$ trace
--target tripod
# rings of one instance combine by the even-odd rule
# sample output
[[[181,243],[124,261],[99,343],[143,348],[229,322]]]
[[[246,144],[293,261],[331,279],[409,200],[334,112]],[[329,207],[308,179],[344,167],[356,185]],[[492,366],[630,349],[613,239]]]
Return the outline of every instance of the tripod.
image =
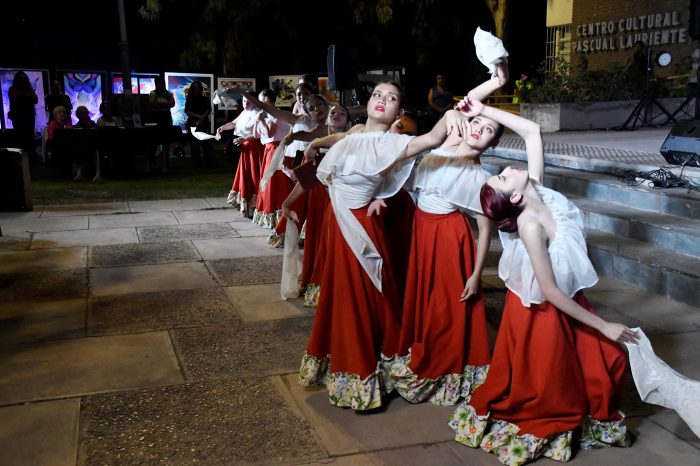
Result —
[[[645,89],[644,94],[624,123],[619,129],[624,130],[632,130],[636,129],[638,123],[643,127],[655,126],[652,123],[655,117],[654,112],[654,106],[658,107],[661,112],[667,116],[664,124],[670,121],[676,122],[675,116],[670,113],[654,98],[650,85],[650,80],[652,73],[651,46],[646,48],[646,60]]]
[[[690,103],[694,99],[694,109],[693,119],[697,120],[700,119],[700,67],[695,64],[695,80],[694,87],[691,92],[689,92],[686,98],[672,114],[670,118],[665,121],[665,124],[672,120],[675,122],[675,117],[682,112],[687,116],[691,116],[689,112],[685,110]]]

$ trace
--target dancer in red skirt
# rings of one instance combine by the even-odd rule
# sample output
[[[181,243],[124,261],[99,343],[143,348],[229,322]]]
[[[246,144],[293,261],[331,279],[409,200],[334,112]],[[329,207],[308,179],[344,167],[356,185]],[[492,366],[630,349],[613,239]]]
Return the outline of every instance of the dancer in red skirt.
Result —
[[[277,171],[282,164],[281,171],[294,181],[291,170],[292,162],[295,158],[298,151],[303,151],[312,139],[327,135],[326,119],[328,115],[329,105],[323,97],[318,95],[311,96],[303,104],[307,114],[301,115],[296,115],[290,112],[279,109],[268,103],[262,101],[240,88],[236,87],[229,89],[229,92],[240,93],[264,111],[276,118],[285,122],[292,126],[292,133],[285,138],[284,161],[271,159],[267,173],[271,170]],[[293,183],[269,183],[265,189],[273,190],[268,195],[276,199],[287,197],[294,185]],[[286,227],[286,221],[282,216],[274,227],[275,231],[268,237],[268,243],[274,246],[283,247],[283,234]],[[302,209],[297,209],[297,214],[302,214]],[[276,232],[281,231],[281,235]]]
[[[274,229],[281,215],[281,207],[282,203],[292,188],[294,183],[283,171],[276,171],[267,181],[265,186],[260,185],[255,212],[253,216],[253,222],[263,227]],[[285,121],[274,116],[264,111],[260,111],[255,129],[256,133],[264,147],[263,159],[260,174],[265,173],[272,160],[273,155],[281,142],[289,133],[291,129],[291,125]],[[258,95],[261,102],[273,106],[276,99],[276,93],[271,89],[265,89]]]
[[[243,215],[252,218],[256,203],[260,177],[260,171],[263,153],[263,147],[254,132],[258,117],[259,111],[255,106],[253,102],[244,96],[242,100],[243,111],[232,121],[223,125],[217,129],[217,133],[227,130],[234,129],[234,136],[233,143],[240,147],[240,156],[233,184],[227,200],[232,207],[238,208]]]
[[[584,297],[582,290],[594,285],[599,280],[587,255],[582,218],[578,209],[562,195],[541,185],[544,167],[543,149],[539,126],[524,118],[483,105],[477,100],[467,98],[458,105],[466,116],[494,122],[511,128],[525,140],[529,170],[509,167],[487,181],[481,192],[481,204],[485,215],[497,222],[504,250],[499,265],[499,274],[508,288],[505,307],[486,381],[455,412],[449,424],[455,430],[457,442],[494,453],[503,464],[520,465],[542,456],[561,461],[570,459],[574,431],[581,427],[580,445],[585,448],[614,445],[629,446],[623,414],[619,410],[623,378],[628,358],[618,343],[637,341],[636,333],[624,325],[608,322],[597,316]]]
[[[450,135],[440,148],[423,157],[417,167],[413,184],[417,197],[417,207],[412,227],[411,242],[403,310],[400,354],[391,365],[391,374],[398,392],[410,402],[428,401],[440,405],[454,405],[461,396],[467,396],[485,380],[490,358],[484,304],[480,283],[491,236],[491,222],[482,213],[479,198],[480,188],[491,175],[480,164],[480,156],[484,150],[496,144],[503,127],[485,119],[475,118],[470,123],[470,133],[464,139],[454,134]],[[497,75],[471,91],[468,95],[485,98],[508,81],[507,62],[497,64]],[[465,212],[476,217],[479,230],[479,240],[477,245]]]
[[[318,165],[318,178],[328,186],[332,209],[327,227],[325,260],[321,282],[321,293],[306,353],[302,359],[299,380],[302,385],[327,385],[331,405],[366,411],[381,406],[381,395],[393,389],[383,359],[393,356],[398,350],[400,309],[383,229],[384,217],[372,200],[389,197],[400,189],[410,173],[415,156],[421,151],[440,144],[447,134],[447,128],[459,125],[463,120],[452,110],[426,135],[415,137],[388,133],[389,126],[401,115],[401,90],[396,84],[380,83],[374,89],[367,105],[367,124],[355,126],[343,136],[334,135],[311,142],[306,155],[313,156],[320,147],[329,147],[332,141],[337,141]],[[465,125],[461,125],[458,130],[464,134]]]

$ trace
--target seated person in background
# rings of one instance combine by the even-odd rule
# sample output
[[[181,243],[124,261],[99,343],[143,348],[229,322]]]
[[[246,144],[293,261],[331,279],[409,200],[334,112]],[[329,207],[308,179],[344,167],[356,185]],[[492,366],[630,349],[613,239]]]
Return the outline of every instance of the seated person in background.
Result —
[[[85,167],[91,164],[95,155],[95,143],[86,137],[82,137],[74,140],[75,146],[71,147],[70,157],[73,170],[75,174],[74,180],[78,181],[84,179],[83,173]],[[79,106],[76,110],[76,116],[78,120],[74,127],[81,129],[90,129],[97,128],[96,123],[90,119],[90,113],[86,106]]]
[[[54,108],[52,114],[52,118],[51,122],[47,125],[47,141],[51,142],[54,138],[56,129],[65,128],[71,128],[72,124],[70,119],[66,108],[62,106],[58,106]]]
[[[56,146],[55,141],[56,130],[60,130],[64,128],[72,128],[71,120],[67,109],[62,106],[56,106],[52,113],[52,120],[48,125],[46,131],[47,138],[45,151],[45,159],[49,161],[54,175],[60,174],[64,172],[65,159],[64,155],[65,151],[60,151]]]
[[[76,110],[76,116],[78,119],[78,121],[74,127],[79,128],[88,129],[97,127],[96,123],[91,120],[89,110],[84,106],[79,106]]]
[[[99,110],[101,114],[100,118],[96,121],[98,127],[117,127],[122,125],[118,118],[114,117],[112,109],[110,103],[105,101],[100,104]]]

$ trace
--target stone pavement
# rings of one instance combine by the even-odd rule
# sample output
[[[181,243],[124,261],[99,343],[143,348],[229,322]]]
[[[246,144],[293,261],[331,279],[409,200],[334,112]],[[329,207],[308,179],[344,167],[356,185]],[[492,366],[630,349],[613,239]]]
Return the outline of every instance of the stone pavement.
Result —
[[[362,414],[329,406],[326,391],[303,389],[295,381],[314,313],[298,300],[282,301],[279,296],[281,251],[265,245],[266,232],[226,207],[222,198],[36,207],[32,213],[0,213],[0,380],[0,465],[62,465],[242,464],[499,465],[494,456],[456,444],[447,422],[454,408],[424,404],[412,405],[394,396],[378,413]],[[682,374],[700,380],[700,314],[695,309],[647,294],[616,281],[604,278],[587,296],[604,317],[645,328],[659,355]],[[700,464],[700,442],[674,412],[642,403],[631,385],[627,384],[624,409],[636,441],[631,449],[581,451],[570,462],[575,465]],[[492,312],[499,306],[498,293],[501,287],[492,261],[484,279]],[[658,315],[659,306],[667,310],[662,320]]]

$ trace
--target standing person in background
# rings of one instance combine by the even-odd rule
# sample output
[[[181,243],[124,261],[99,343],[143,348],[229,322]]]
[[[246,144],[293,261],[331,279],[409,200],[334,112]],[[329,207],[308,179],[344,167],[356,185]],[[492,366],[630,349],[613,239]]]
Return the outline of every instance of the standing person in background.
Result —
[[[209,98],[204,95],[204,89],[203,84],[199,81],[194,81],[190,85],[186,100],[185,108],[185,112],[188,118],[186,123],[190,145],[190,149],[192,166],[197,168],[202,166],[202,153],[204,157],[204,165],[210,168],[213,164],[213,140],[209,139],[204,141],[199,140],[192,135],[188,128],[194,128],[199,132],[208,132],[210,129],[210,116],[212,108]]]
[[[36,154],[34,149],[35,115],[35,106],[38,102],[38,98],[34,90],[31,85],[29,78],[24,71],[18,71],[15,75],[13,82],[8,91],[9,105],[8,117],[11,121],[17,138],[17,143],[29,156],[31,161],[36,161]]]
[[[430,116],[430,124],[431,126],[440,119],[443,114],[454,106],[453,94],[445,85],[445,78],[444,74],[438,73],[436,77],[436,84],[429,90],[428,97],[428,103],[429,107],[428,112]]]
[[[49,123],[53,118],[53,109],[58,106],[62,106],[70,113],[73,107],[69,97],[64,92],[63,87],[57,79],[51,82],[51,93],[45,96],[45,101],[46,107],[49,114]]]
[[[533,83],[529,79],[528,73],[523,72],[520,74],[520,78],[515,81],[515,85],[514,94],[512,101],[513,104],[518,104],[526,101],[527,96],[533,87]]]
[[[165,81],[162,76],[155,77],[155,89],[149,93],[150,119],[152,124],[154,122],[161,131],[161,154],[163,158],[163,169],[167,170],[169,155],[169,148],[172,131],[172,116],[169,110],[175,106],[175,99],[172,93],[166,89]],[[149,151],[149,156],[147,160],[147,170],[149,170],[154,158],[157,147]]]

